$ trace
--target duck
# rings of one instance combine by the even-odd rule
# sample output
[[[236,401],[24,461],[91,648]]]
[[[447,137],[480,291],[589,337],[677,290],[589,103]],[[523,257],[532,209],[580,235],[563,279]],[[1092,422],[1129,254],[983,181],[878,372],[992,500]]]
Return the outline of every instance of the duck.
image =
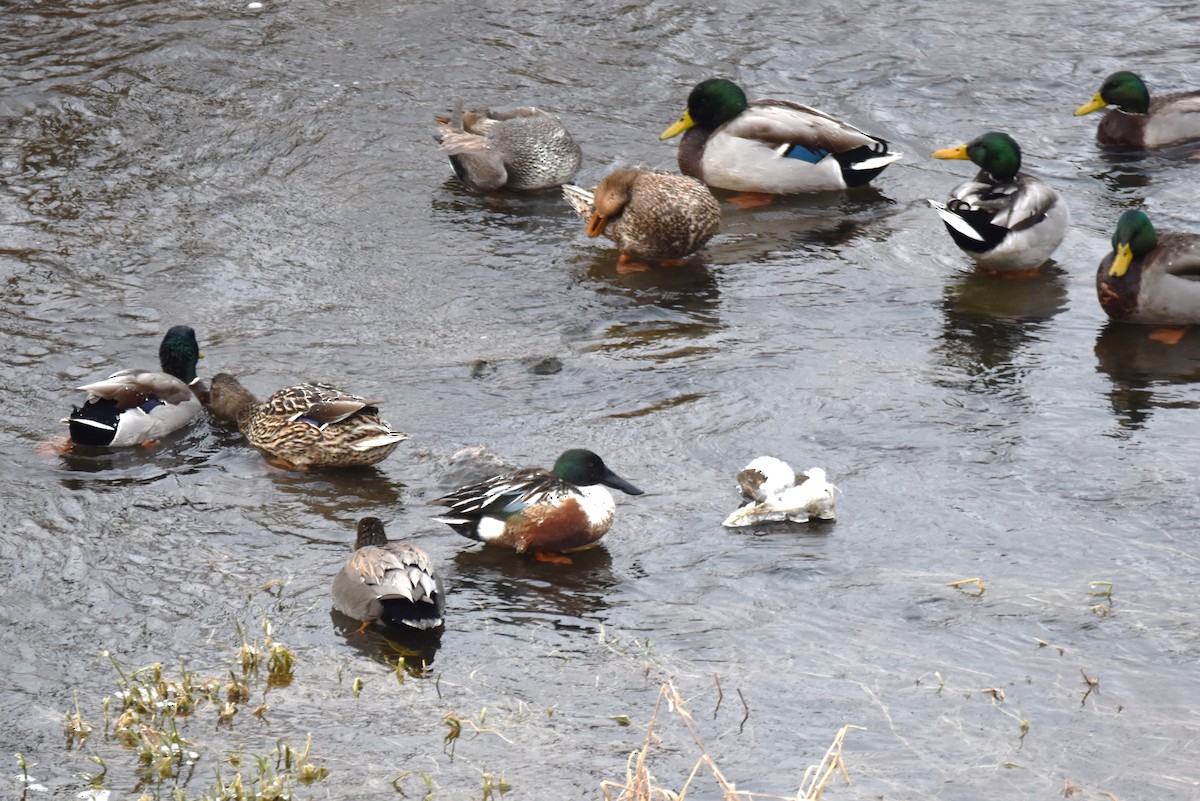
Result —
[[[125,369],[113,373],[107,378],[77,388],[88,394],[81,406],[77,407],[62,421],[68,425],[70,443],[95,447],[118,447],[154,444],[164,436],[189,424],[201,412],[207,389],[196,373],[198,360],[202,357],[195,332],[191,327],[181,325],[170,328],[163,337],[159,349],[160,371]]]
[[[211,379],[208,406],[211,414],[221,420],[235,421],[243,436],[273,464],[286,469],[305,470],[313,466],[354,467],[374,465],[389,456],[408,435],[395,430],[380,418],[377,405],[383,401],[361,398],[329,383],[305,383],[286,387],[277,391],[261,403],[230,373],[219,373]]]
[[[1013,275],[1034,272],[1048,259],[1064,238],[1070,221],[1068,207],[1058,192],[1034,176],[1021,172],[1021,149],[1007,133],[990,131],[963,145],[938,150],[931,155],[939,159],[968,159],[981,168],[976,177],[955,187],[946,202],[927,200],[941,218],[955,244],[974,260],[979,269],[985,272]]]
[[[811,516],[823,520],[836,520],[835,486],[828,482],[826,471],[819,467],[813,467],[799,475],[784,461],[772,456],[759,456],[737,473],[738,486],[745,502],[722,522],[725,527],[742,527],[765,522],[808,522]]]
[[[1200,90],[1178,92],[1152,98],[1144,82],[1137,74],[1127,71],[1118,71],[1108,76],[1095,96],[1075,111],[1075,116],[1083,116],[1111,106],[1116,106],[1106,113],[1097,129],[1096,138],[1102,145],[1144,148],[1157,148],[1189,140],[1200,139]]]
[[[435,137],[462,184],[474,191],[485,192],[506,189],[527,191],[554,187],[570,182],[582,165],[582,150],[558,117],[536,107],[528,106],[502,111],[476,110],[463,113],[459,105],[450,117],[437,117],[438,131]]]
[[[749,102],[743,88],[724,78],[710,78],[699,83],[691,90],[683,116],[659,135],[662,141],[684,133],[677,155],[680,171],[713,187],[740,192],[784,195],[836,190],[865,185],[902,155],[891,150],[888,142],[814,108],[785,100],[765,99]]]
[[[444,625],[445,594],[443,584],[426,552],[412,545],[388,540],[383,522],[377,517],[364,517],[357,522],[353,552],[334,578],[332,589],[333,606],[337,611],[362,623],[359,632],[363,631],[372,623],[382,623],[399,629],[434,630]]]
[[[1147,214],[1139,210],[1127,210],[1120,216],[1112,238],[1112,250],[1100,261],[1096,281],[1098,300],[1108,317],[1116,321],[1165,326],[1200,324],[1200,235],[1180,232],[1157,232]]]
[[[563,451],[551,469],[525,468],[463,487],[430,502],[449,507],[449,511],[433,518],[448,525],[458,533],[488,546],[510,549],[519,554],[530,552],[541,561],[570,563],[570,558],[562,555],[595,546],[608,530],[615,516],[615,502],[607,486],[631,495],[640,495],[643,491],[614,473],[597,454],[589,450],[576,448]]]
[[[615,170],[603,178],[591,192],[570,184],[563,186],[563,195],[587,225],[588,237],[606,235],[619,248],[618,269],[627,269],[640,260],[675,263],[695,253],[709,241],[719,228],[721,213],[719,203],[705,184],[691,177],[646,169],[628,167]]]

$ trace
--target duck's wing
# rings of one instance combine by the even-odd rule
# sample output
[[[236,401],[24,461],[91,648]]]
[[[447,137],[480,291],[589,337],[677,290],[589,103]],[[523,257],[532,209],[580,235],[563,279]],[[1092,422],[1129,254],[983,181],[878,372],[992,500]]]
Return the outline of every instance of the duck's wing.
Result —
[[[179,379],[164,372],[134,370],[117,371],[106,379],[79,387],[94,396],[114,401],[119,410],[133,408],[155,400],[168,404],[178,404],[190,401],[195,397],[190,387]]]
[[[886,142],[819,110],[802,104],[778,100],[759,100],[751,103],[746,110],[720,128],[721,132],[736,137],[758,141],[769,147],[778,148],[786,145],[803,147],[816,152],[839,153],[866,146],[874,148],[882,144],[886,150]]]

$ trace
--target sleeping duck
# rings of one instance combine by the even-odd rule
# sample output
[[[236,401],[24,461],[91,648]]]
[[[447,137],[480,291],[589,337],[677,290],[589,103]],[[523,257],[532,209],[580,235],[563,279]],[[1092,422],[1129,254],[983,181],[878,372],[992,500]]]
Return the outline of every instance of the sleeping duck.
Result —
[[[684,133],[677,156],[681,171],[714,187],[748,193],[790,194],[842,189],[866,184],[902,154],[890,151],[888,143],[818,110],[789,101],[764,99],[749,102],[740,86],[726,79],[707,79],[691,89],[683,116],[660,135],[663,140]]]
[[[1157,233],[1147,215],[1143,211],[1129,210],[1121,215],[1112,238],[1112,251],[1102,259],[1097,274],[1097,293],[1102,308],[1111,319],[1125,322],[1167,326],[1200,324],[1200,235],[1174,232]]]
[[[941,218],[955,243],[985,272],[1012,274],[1035,270],[1047,260],[1064,238],[1070,219],[1066,204],[1056,191],[1032,175],[1020,172],[1021,154],[1018,144],[1006,133],[987,132],[967,144],[934,152],[937,159],[968,159],[981,168],[977,176],[953,189],[947,202],[928,200]]]
[[[710,190],[701,182],[691,177],[635,168],[621,168],[604,177],[591,192],[572,185],[563,186],[564,197],[587,223],[587,236],[594,237],[604,234],[617,245],[619,253],[618,270],[634,269],[634,260],[675,261],[695,253],[717,232],[721,216],[720,207]]]
[[[194,330],[186,326],[174,326],[164,335],[159,348],[160,371],[128,369],[115,372],[106,379],[79,387],[88,394],[83,404],[62,421],[68,424],[71,443],[90,446],[111,447],[153,444],[163,436],[190,423],[201,410],[207,391],[196,375],[197,362],[201,355]]]
[[[1130,146],[1145,148],[1154,148],[1193,139],[1200,139],[1200,90],[1168,94],[1152,99],[1142,79],[1133,72],[1121,71],[1109,75],[1093,99],[1076,110],[1074,116],[1083,116],[1110,106],[1116,106],[1107,112],[1097,129],[1097,140],[1103,145]]]
[[[737,475],[738,485],[745,502],[725,519],[723,525],[727,527],[739,527],[777,521],[806,522],[812,517],[824,520],[834,520],[836,516],[835,486],[827,481],[825,469],[813,467],[798,476],[786,462],[772,456],[761,456],[748,463]]]
[[[460,180],[469,188],[476,191],[491,191],[500,189],[533,190],[558,186],[571,180],[579,169],[582,161],[581,149],[557,117],[534,107],[522,107],[502,112],[455,110],[453,117],[438,117],[439,129],[435,137]]]

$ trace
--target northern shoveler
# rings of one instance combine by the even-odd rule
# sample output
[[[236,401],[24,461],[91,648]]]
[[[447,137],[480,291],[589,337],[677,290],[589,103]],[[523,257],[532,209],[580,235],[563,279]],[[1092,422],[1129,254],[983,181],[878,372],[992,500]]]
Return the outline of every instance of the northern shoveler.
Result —
[[[901,155],[889,149],[888,143],[814,108],[789,101],[764,99],[748,102],[745,92],[736,84],[726,79],[707,79],[691,89],[683,116],[660,135],[662,140],[684,133],[678,152],[679,170],[711,186],[740,192],[790,194],[835,190],[866,184]]]
[[[553,555],[593,547],[608,530],[615,514],[615,502],[604,486],[615,488],[631,495],[640,495],[642,491],[610,470],[598,455],[585,449],[570,449],[559,456],[552,469],[527,468],[464,487],[431,502],[449,507],[450,511],[434,518],[449,525],[460,534],[488,545],[510,548],[521,554],[529,551],[545,561],[570,561]]]
[[[628,265],[631,259],[655,261],[674,261],[695,253],[717,232],[721,217],[720,206],[710,190],[701,182],[691,177],[637,168],[621,168],[604,177],[591,192],[572,185],[563,186],[564,197],[587,223],[587,236],[596,237],[603,233],[616,244],[620,255],[618,265]]]
[[[826,473],[822,468],[814,467],[798,476],[788,464],[775,457],[761,456],[752,461],[737,474],[738,485],[746,502],[726,518],[722,525],[729,527],[738,527],[774,521],[806,522],[813,516],[823,520],[832,520],[836,518],[835,486],[826,481]]]
[[[469,188],[476,191],[490,191],[504,188],[518,190],[535,190],[561,185],[571,180],[579,169],[582,161],[582,150],[557,117],[535,107],[523,107],[496,113],[486,110],[463,112],[459,106],[450,117],[439,117],[437,139],[460,180]]]
[[[1076,110],[1074,116],[1083,116],[1110,106],[1116,106],[1107,112],[1097,129],[1096,138],[1103,145],[1132,146],[1142,148],[1154,148],[1200,138],[1200,91],[1178,92],[1152,98],[1142,79],[1133,72],[1120,71],[1109,75],[1093,99]]]
[[[987,132],[965,145],[938,150],[932,154],[937,159],[968,159],[981,168],[976,178],[954,187],[946,204],[932,199],[928,201],[942,219],[953,240],[983,271],[1012,274],[1036,270],[1047,260],[1065,237],[1070,218],[1066,203],[1055,190],[1032,175],[1020,172],[1022,151],[1010,135],[999,132]]]
[[[194,330],[186,326],[175,326],[168,330],[161,342],[159,352],[161,372],[129,369],[114,373],[106,379],[79,387],[89,395],[63,422],[68,424],[71,441],[80,445],[117,447],[153,443],[165,435],[190,423],[201,410],[207,390],[196,374],[197,363],[201,355]]]
[[[1100,304],[1112,320],[1155,325],[1190,325],[1200,323],[1200,235],[1174,232],[1157,233],[1148,216],[1140,210],[1128,210],[1121,215],[1112,238],[1112,251],[1103,258],[1097,271],[1097,291]]]
[[[210,412],[219,419],[235,421],[243,436],[271,462],[285,468],[306,469],[311,466],[351,467],[373,465],[390,455],[407,435],[393,429],[380,418],[377,406],[381,401],[362,398],[326,383],[301,384],[280,389],[261,404],[232,374],[220,373],[213,377],[208,404]]]
[[[365,517],[358,521],[353,552],[334,579],[332,587],[333,606],[340,612],[363,623],[360,631],[375,622],[421,630],[435,629],[443,625],[445,601],[443,584],[434,571],[428,555],[420,549],[408,544],[388,541],[382,521],[374,517]]]

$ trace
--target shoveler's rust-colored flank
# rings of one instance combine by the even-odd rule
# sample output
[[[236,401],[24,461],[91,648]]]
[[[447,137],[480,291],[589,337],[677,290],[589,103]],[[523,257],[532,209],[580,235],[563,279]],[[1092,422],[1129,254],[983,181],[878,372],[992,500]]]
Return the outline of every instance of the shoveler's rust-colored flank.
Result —
[[[573,448],[561,454],[552,470],[528,468],[469,485],[437,499],[433,503],[449,507],[449,512],[434,518],[449,525],[460,534],[488,545],[509,548],[519,553],[552,554],[583,549],[596,544],[608,530],[615,513],[615,502],[603,484],[633,495],[641,494],[641,490],[613,473],[595,453]]]

